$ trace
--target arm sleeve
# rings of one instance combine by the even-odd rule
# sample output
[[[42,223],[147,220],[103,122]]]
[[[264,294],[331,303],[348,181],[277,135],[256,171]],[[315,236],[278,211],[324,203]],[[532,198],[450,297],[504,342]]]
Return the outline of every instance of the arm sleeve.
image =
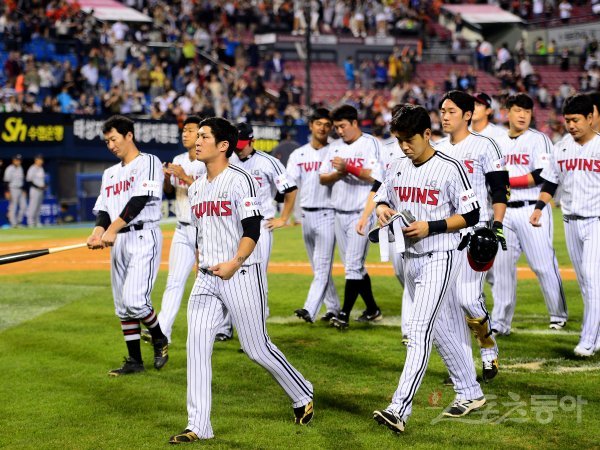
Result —
[[[532,171],[531,174],[532,176],[536,185],[538,185],[544,183],[544,179],[542,178],[541,173],[543,169],[542,168]]]
[[[558,187],[558,184],[550,182],[551,181],[545,181],[543,185],[542,184],[541,192],[545,192],[551,195],[553,197]]]
[[[471,227],[476,225],[479,221],[480,213],[480,208],[479,208],[472,210],[467,213],[463,214],[461,214],[464,219],[465,219],[467,227]]]
[[[382,184],[380,181],[375,180],[373,183],[371,190],[371,192],[377,192],[379,188]]]
[[[119,216],[127,223],[131,222],[135,217],[137,217],[142,210],[151,198],[148,194],[147,196],[135,196],[130,199]]]
[[[256,242],[258,242],[260,235],[261,222],[262,216],[253,216],[251,217],[247,217],[241,220],[243,231],[242,237],[246,237],[250,238]]]
[[[509,193],[508,189],[509,185],[509,176],[508,171],[504,170],[495,171],[486,173],[485,176],[486,182],[489,188],[492,200],[492,204],[501,203],[507,203],[509,197]]]
[[[139,156],[145,157],[142,164],[141,162],[135,176],[135,188],[132,196],[149,196],[160,199],[162,198],[162,193],[164,177],[162,166],[159,159],[153,155],[143,154]]]
[[[105,229],[105,230],[110,226],[111,222],[110,217],[106,211],[99,211],[96,219],[95,226],[99,226]]]

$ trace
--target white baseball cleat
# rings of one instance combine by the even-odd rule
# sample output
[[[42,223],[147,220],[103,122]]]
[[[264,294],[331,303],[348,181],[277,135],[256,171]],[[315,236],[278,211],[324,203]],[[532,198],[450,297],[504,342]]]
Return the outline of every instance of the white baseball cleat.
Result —
[[[566,321],[551,321],[549,325],[549,329],[558,330],[563,330],[566,325]]]
[[[592,348],[594,347],[587,348],[580,344],[579,344],[575,347],[574,351],[575,355],[582,357],[590,357],[594,355],[596,349]]]

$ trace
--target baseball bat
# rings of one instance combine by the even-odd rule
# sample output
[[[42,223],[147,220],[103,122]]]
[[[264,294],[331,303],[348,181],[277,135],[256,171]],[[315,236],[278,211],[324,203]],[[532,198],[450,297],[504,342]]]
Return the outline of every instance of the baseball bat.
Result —
[[[57,247],[35,250],[23,251],[4,255],[0,255],[0,265],[12,263],[29,259],[35,258],[46,255],[60,252],[80,248],[87,247],[87,243],[82,243],[73,245]]]

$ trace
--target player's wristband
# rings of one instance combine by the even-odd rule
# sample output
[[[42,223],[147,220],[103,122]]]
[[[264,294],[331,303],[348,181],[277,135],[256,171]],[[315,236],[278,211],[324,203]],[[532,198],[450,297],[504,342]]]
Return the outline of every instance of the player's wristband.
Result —
[[[514,177],[509,178],[510,187],[519,188],[527,188],[529,185],[529,174],[525,174],[525,175]]]
[[[447,231],[447,221],[445,220],[438,220],[436,221],[428,221],[429,230],[429,234],[438,233],[443,233]]]
[[[346,172],[356,176],[356,177],[360,177],[361,169],[361,168],[356,166],[353,164],[347,163],[345,168]]]
[[[535,205],[535,209],[543,210],[545,208],[546,204],[547,203],[541,200],[538,200]]]

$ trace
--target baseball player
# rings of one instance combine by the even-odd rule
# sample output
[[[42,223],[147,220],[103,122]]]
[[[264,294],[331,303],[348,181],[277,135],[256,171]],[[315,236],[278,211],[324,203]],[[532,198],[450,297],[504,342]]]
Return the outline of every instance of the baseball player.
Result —
[[[600,265],[600,196],[600,135],[593,130],[593,105],[591,99],[586,94],[577,94],[566,99],[563,106],[563,114],[567,128],[573,139],[564,139],[555,145],[550,162],[542,171],[541,175],[545,180],[539,198],[531,215],[530,222],[534,227],[544,228],[543,211],[547,211],[546,205],[551,199],[558,185],[562,187],[561,207],[563,214],[567,247],[580,286],[584,304],[583,324],[579,343],[574,350],[575,355],[582,357],[590,357],[600,349],[600,279],[597,272]]]
[[[587,94],[592,102],[593,106],[593,110],[592,129],[596,132],[600,132],[600,91],[594,91]]]
[[[403,344],[408,343],[407,322],[411,300],[405,287],[403,257],[401,253],[393,252],[390,256],[394,270],[395,275],[403,288],[401,316],[401,327],[403,335]],[[371,189],[367,202],[360,218],[356,226],[356,231],[363,236],[368,231],[367,227],[370,222],[371,217],[376,207],[376,203],[372,200],[381,185],[382,180],[375,180]],[[380,161],[383,169],[383,174],[388,169],[392,162],[399,158],[405,158],[404,154],[399,150],[398,140],[394,136],[382,142],[382,149]],[[398,105],[391,111],[393,115],[404,105]]]
[[[331,116],[336,131],[340,138],[329,145],[327,158],[320,170],[320,183],[332,187],[332,205],[335,210],[335,233],[345,270],[345,280],[344,305],[337,317],[331,319],[331,324],[338,329],[346,329],[349,325],[350,313],[359,294],[364,300],[366,309],[356,321],[365,322],[381,320],[382,314],[373,296],[370,278],[364,266],[369,242],[367,237],[359,235],[356,231],[356,226],[366,204],[374,179],[381,176],[379,159],[381,150],[381,145],[378,139],[361,131],[358,125],[358,111],[350,105],[343,105],[332,111]],[[374,220],[371,216],[367,229],[372,226]]]
[[[247,171],[228,163],[239,136],[235,127],[225,119],[211,118],[201,121],[196,146],[197,158],[206,164],[207,173],[194,182],[188,189],[192,213],[192,221],[197,230],[197,243],[199,254],[199,271],[188,304],[187,377],[188,381],[187,396],[188,424],[181,433],[171,436],[170,442],[175,444],[213,438],[213,433],[210,418],[211,407],[212,351],[217,332],[224,318],[225,311],[229,311],[245,354],[270,372],[292,401],[296,424],[308,424],[313,416],[313,387],[286,359],[280,350],[271,342],[266,329],[266,282],[261,264],[263,254],[255,247],[262,230],[258,183]]]
[[[524,252],[531,267],[539,280],[550,317],[550,329],[560,330],[565,326],[568,316],[566,302],[556,256],[553,246],[553,226],[551,205],[546,205],[542,221],[543,226],[538,228],[531,227],[529,223],[543,180],[540,174],[548,162],[551,154],[552,144],[546,135],[530,128],[534,103],[528,95],[522,93],[508,97],[506,107],[508,111],[509,131],[504,137],[496,140],[502,149],[509,175],[511,193],[503,223],[507,245],[507,252],[499,252],[494,263],[495,276],[503,282],[494,284],[492,288],[494,303],[492,314],[494,334],[509,335],[516,304],[517,275],[516,264],[519,257]]]
[[[504,137],[506,134],[507,130],[503,127],[490,122],[490,118],[493,117],[492,100],[485,92],[474,93],[473,97],[475,101],[473,115],[469,129],[470,131],[495,140]]]
[[[409,210],[417,219],[414,223],[397,226],[397,221],[389,226],[395,227],[394,235],[403,245],[405,280],[410,297],[414,299],[408,321],[409,340],[405,363],[397,389],[387,409],[373,411],[373,419],[395,432],[403,432],[412,410],[412,402],[425,374],[433,344],[435,344],[449,370],[457,395],[455,401],[443,413],[449,417],[461,417],[483,406],[486,401],[476,376],[472,353],[468,345],[463,345],[464,335],[468,336],[468,329],[456,295],[457,279],[466,255],[457,249],[461,240],[460,229],[477,224],[479,219],[479,205],[477,197],[461,164],[444,153],[435,151],[430,145],[431,121],[426,110],[421,106],[406,105],[393,116],[391,128],[406,156],[392,162],[374,199],[377,204],[377,214],[381,225],[385,225],[397,211]]]
[[[264,280],[267,281],[267,269],[273,242],[272,231],[286,225],[293,210],[294,201],[297,194],[297,186],[288,178],[286,170],[279,160],[262,151],[258,151],[253,148],[253,130],[251,124],[241,123],[236,126],[239,134],[237,144],[234,148],[234,152],[229,160],[231,164],[238,166],[250,173],[257,181],[259,185],[258,196],[262,206],[263,221],[262,225],[264,229],[261,235],[262,239],[257,244],[263,259]],[[224,322],[218,333],[217,340],[224,341],[231,339],[233,332],[232,321],[230,316],[226,314]],[[284,205],[280,217],[275,219],[276,208],[273,203],[274,197],[278,193],[284,196]]]
[[[311,132],[311,141],[307,144],[296,149],[289,157],[286,170],[289,178],[299,187],[299,201],[302,212],[302,229],[304,242],[314,274],[303,308],[298,309],[294,312],[298,317],[310,323],[314,321],[323,303],[326,303],[327,310],[325,315],[320,319],[328,322],[339,313],[340,305],[339,298],[331,274],[335,243],[335,223],[334,212],[331,202],[331,187],[320,185],[319,176],[319,171],[327,152],[328,139],[332,126],[332,122],[329,116],[329,110],[318,107],[309,119],[309,128]]]
[[[449,139],[443,140],[436,144],[435,149],[444,152],[462,162],[481,206],[479,226],[488,226],[491,222],[504,251],[506,247],[502,223],[506,209],[509,185],[508,176],[500,149],[492,139],[469,132],[468,127],[474,108],[474,100],[472,96],[460,91],[450,91],[444,95],[440,103],[440,109],[443,131],[449,135]],[[483,368],[483,378],[487,381],[496,376],[498,369],[498,350],[492,331],[483,293],[483,282],[486,272],[475,272],[465,261],[458,282],[458,293],[460,301],[467,315],[467,322],[475,335],[480,346]]]
[[[141,321],[149,330],[152,337],[154,349],[154,368],[161,369],[168,361],[168,339],[163,334],[152,305],[150,295],[159,270],[162,244],[162,236],[159,226],[161,215],[163,173],[159,159],[155,156],[139,152],[134,139],[134,122],[124,116],[114,115],[104,122],[102,129],[107,147],[121,162],[104,171],[100,193],[93,210],[97,216],[96,225],[87,241],[89,249],[111,248],[111,280],[116,314],[119,318],[129,353],[122,367],[109,371],[110,376],[126,375],[144,371],[140,345]]]
[[[40,226],[40,212],[46,187],[45,182],[45,172],[43,166],[44,161],[42,155],[35,155],[34,162],[29,168],[26,175],[26,181],[30,184],[29,193],[29,203],[27,211],[27,222],[29,227],[33,227]]]
[[[9,221],[12,227],[18,227],[22,222],[26,207],[26,194],[24,190],[24,173],[22,165],[22,155],[16,154],[12,159],[12,164],[7,167],[4,173],[3,180],[6,186],[5,197],[9,201],[8,216]]]
[[[180,306],[187,279],[193,267],[196,256],[196,230],[191,224],[191,211],[188,196],[188,188],[205,170],[205,165],[195,159],[195,144],[201,119],[197,116],[188,116],[183,123],[182,136],[182,145],[187,151],[176,156],[170,164],[163,169],[165,175],[163,189],[167,195],[175,194],[175,210],[177,222],[169,254],[169,272],[158,318],[162,331],[171,344],[172,327]],[[151,337],[148,331],[142,330],[142,339],[150,341]]]

